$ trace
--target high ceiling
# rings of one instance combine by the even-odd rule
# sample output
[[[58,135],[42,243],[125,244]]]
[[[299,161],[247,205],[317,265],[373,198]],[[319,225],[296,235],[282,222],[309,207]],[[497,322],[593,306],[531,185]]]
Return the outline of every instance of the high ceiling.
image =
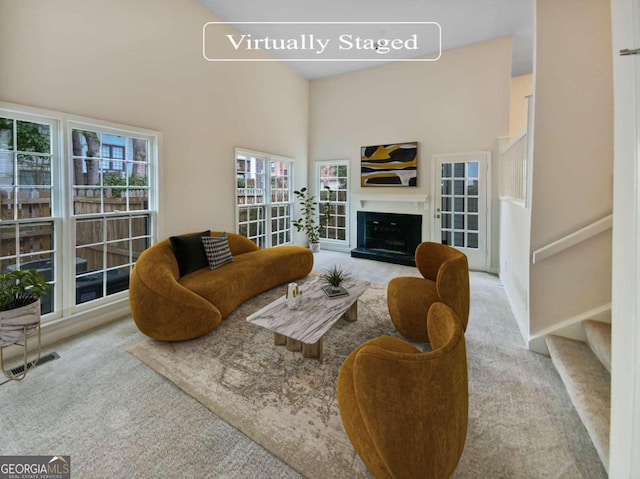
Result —
[[[198,0],[223,22],[336,22],[436,22],[441,26],[443,50],[507,36],[513,36],[513,53],[512,76],[531,73],[533,66],[533,0],[320,0],[312,2],[307,0]],[[309,79],[321,78],[379,64],[347,62],[313,62],[290,62],[289,65]],[[290,26],[244,24],[235,27],[243,33],[250,34],[255,38],[292,31]],[[290,53],[285,51],[271,51],[277,58],[291,58]],[[413,52],[417,56],[433,54],[433,48]],[[379,34],[393,32],[393,28],[380,26]],[[304,26],[295,32],[302,33]]]

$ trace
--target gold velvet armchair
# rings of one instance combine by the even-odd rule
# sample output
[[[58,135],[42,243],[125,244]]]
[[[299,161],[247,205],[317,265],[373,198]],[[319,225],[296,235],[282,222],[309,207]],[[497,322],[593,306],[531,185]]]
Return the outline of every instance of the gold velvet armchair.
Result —
[[[432,304],[441,301],[454,310],[460,319],[465,330],[468,322],[470,300],[468,263],[466,255],[449,246],[437,243],[423,242],[417,248],[415,253],[416,265],[423,278],[415,277],[400,277],[392,279],[389,283],[387,289],[387,299],[389,312],[392,320],[399,332],[404,336],[415,341],[430,342],[426,321],[427,313]]]
[[[460,320],[452,309],[442,303],[435,303],[429,310],[427,323],[433,351],[424,353],[399,338],[385,336],[370,340],[352,352],[343,363],[338,376],[337,397],[343,425],[356,451],[376,479],[449,478],[456,467],[465,445],[468,416],[468,388],[467,365],[464,331]]]

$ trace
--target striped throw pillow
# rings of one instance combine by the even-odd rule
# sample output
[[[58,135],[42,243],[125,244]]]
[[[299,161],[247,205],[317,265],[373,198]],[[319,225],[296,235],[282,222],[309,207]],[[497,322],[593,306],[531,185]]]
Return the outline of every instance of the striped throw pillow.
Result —
[[[227,263],[233,262],[233,258],[231,254],[226,233],[222,233],[221,235],[215,236],[203,236],[202,239],[203,244],[209,264],[210,269],[215,269]]]

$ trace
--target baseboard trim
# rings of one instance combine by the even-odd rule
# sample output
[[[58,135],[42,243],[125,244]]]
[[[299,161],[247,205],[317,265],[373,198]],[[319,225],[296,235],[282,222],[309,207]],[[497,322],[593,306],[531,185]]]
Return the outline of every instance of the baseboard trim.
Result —
[[[322,243],[321,241],[321,250],[340,252],[344,253],[348,253],[350,252],[352,248],[348,245],[335,244],[331,243]]]
[[[502,285],[510,308],[522,337],[524,346],[527,346],[529,342],[529,331],[524,329],[526,324],[528,324],[528,318],[523,318],[519,317],[517,310],[514,305],[514,303],[509,293],[509,289],[505,285],[505,283],[500,275],[498,274]]]

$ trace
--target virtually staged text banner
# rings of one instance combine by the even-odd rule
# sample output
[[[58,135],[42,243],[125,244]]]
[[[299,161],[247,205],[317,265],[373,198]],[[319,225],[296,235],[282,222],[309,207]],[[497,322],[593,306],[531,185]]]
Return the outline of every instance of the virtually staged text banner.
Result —
[[[439,59],[442,47],[440,25],[435,22],[207,22],[203,28],[203,57],[209,61],[339,61],[357,62],[396,61],[434,61]]]

